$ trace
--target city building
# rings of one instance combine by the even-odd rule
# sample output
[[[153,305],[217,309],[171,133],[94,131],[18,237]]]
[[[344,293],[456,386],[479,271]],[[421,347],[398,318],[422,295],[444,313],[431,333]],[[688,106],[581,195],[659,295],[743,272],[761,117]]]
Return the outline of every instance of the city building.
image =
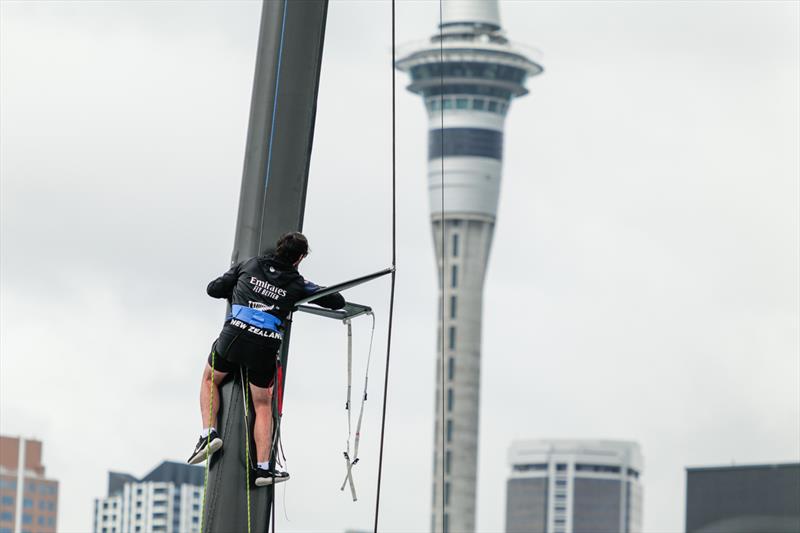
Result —
[[[0,533],[51,533],[56,531],[58,503],[58,481],[46,478],[44,465],[42,463],[42,441],[18,437],[0,436]]]
[[[165,461],[140,480],[128,474],[109,472],[107,497],[95,500],[94,509],[93,533],[125,533],[148,532],[183,533],[199,532],[200,528],[204,474],[204,467],[175,462]]]
[[[690,533],[749,533],[753,532],[790,533],[800,532],[800,463],[739,466],[687,468],[685,532]]]
[[[535,440],[514,442],[509,453],[511,473],[507,483],[506,506],[506,533],[638,533],[642,531],[642,487],[641,480],[643,461],[638,443],[626,441],[590,440]]]
[[[428,113],[428,182],[431,223],[439,270],[439,337],[437,358],[432,525],[432,531],[470,532],[475,530],[476,487],[478,447],[482,304],[484,280],[497,212],[501,176],[504,121],[513,99],[527,94],[526,78],[542,73],[542,67],[530,59],[527,52],[509,42],[501,29],[497,0],[465,1],[443,0],[439,31],[423,43],[406,46],[395,66],[410,75],[408,90],[422,97]]]

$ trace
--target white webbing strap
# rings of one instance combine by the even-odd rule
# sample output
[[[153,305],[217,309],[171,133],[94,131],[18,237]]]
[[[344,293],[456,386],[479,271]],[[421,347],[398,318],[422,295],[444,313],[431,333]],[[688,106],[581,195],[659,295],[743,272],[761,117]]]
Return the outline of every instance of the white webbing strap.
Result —
[[[352,434],[351,415],[351,392],[352,370],[352,328],[349,318],[344,321],[348,328],[348,398],[346,407],[348,418],[348,429],[347,448],[344,454],[346,465],[346,476],[340,488],[343,492],[345,487],[349,483],[350,488],[353,501],[357,501],[356,491],[352,471],[353,466],[359,461],[358,452],[360,442],[363,417],[365,404],[367,400],[368,378],[374,337],[375,325],[375,315],[371,312],[366,313],[372,318],[372,324],[368,354],[365,372],[364,386],[359,415],[356,426],[353,450],[353,460],[350,459],[350,439]]]

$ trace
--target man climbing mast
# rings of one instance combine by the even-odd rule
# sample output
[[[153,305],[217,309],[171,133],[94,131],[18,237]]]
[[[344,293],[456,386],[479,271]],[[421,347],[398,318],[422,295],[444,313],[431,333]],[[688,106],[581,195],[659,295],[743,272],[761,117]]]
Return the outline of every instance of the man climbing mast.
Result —
[[[277,355],[281,346],[284,323],[298,301],[309,296],[322,288],[304,279],[296,269],[309,252],[307,238],[297,231],[282,235],[273,252],[238,263],[223,275],[209,283],[206,293],[215,298],[226,298],[232,307],[219,336],[214,342],[201,380],[200,403],[203,427],[199,440],[188,462],[197,465],[222,447],[223,441],[216,427],[219,404],[219,385],[227,375],[243,366],[247,371],[255,413],[253,434],[258,462],[254,478],[255,485],[262,486],[287,480],[289,475],[270,462],[270,446],[272,435],[272,397]],[[338,293],[333,293],[309,302],[331,309],[339,309],[345,306],[345,299]]]

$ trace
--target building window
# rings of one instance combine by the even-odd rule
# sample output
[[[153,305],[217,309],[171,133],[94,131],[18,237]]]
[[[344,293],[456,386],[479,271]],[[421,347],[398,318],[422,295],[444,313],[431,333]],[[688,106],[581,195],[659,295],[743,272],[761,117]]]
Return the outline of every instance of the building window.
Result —
[[[559,479],[557,479],[555,483],[556,483],[556,486],[561,487],[563,487],[567,485],[567,480]]]
[[[452,451],[448,450],[445,453],[445,470],[446,474],[450,474],[451,466],[451,452]]]
[[[14,497],[9,495],[6,495],[2,497],[2,504],[5,505],[13,505],[14,503]]]
[[[23,507],[26,508],[32,508],[33,506],[33,501],[29,498],[24,498],[23,503]]]
[[[452,420],[448,419],[446,425],[446,439],[447,443],[451,443],[452,441]]]
[[[489,101],[488,106],[488,111],[493,112],[497,112],[498,104],[496,101]]]
[[[457,265],[452,265],[451,268],[451,287],[453,288],[457,287],[458,269]]]
[[[12,513],[7,511],[0,513],[0,521],[10,521],[14,518],[12,518]]]
[[[498,110],[500,114],[505,114],[505,113],[507,109],[507,104],[503,103],[500,103],[499,108],[499,110]]]
[[[455,369],[454,360],[453,356],[448,359],[448,378],[451,382],[452,381],[454,377],[454,371]]]
[[[566,471],[567,469],[567,464],[561,463],[560,463],[556,465],[556,470],[559,471]]]
[[[452,388],[448,388],[447,393],[447,408],[448,412],[452,412],[454,396]]]
[[[22,521],[23,524],[31,524],[33,520],[32,519],[32,515],[28,514],[23,514]]]
[[[452,105],[453,103],[451,99],[443,99],[442,104],[442,109],[447,110],[452,109]]]
[[[459,243],[459,236],[457,233],[452,235],[452,256],[454,257],[458,257],[459,251],[458,245]]]
[[[459,109],[467,109],[469,106],[469,102],[467,98],[457,98],[456,101],[456,108]]]
[[[449,533],[449,517],[448,513],[444,513],[443,516],[443,533]]]
[[[445,482],[444,487],[444,505],[446,506],[450,504],[450,482]]]
[[[485,101],[482,99],[475,99],[473,102],[473,109],[478,110],[483,110],[485,106]]]
[[[547,469],[547,465],[542,463],[537,463],[535,464],[516,464],[512,467],[514,471],[522,471],[520,472],[529,471],[542,471]]]
[[[601,465],[587,464],[575,464],[575,471],[585,471],[603,473],[620,473],[621,471],[620,467],[616,466]]]
[[[448,345],[451,350],[455,349],[455,342],[456,330],[454,326],[450,326],[448,329]]]
[[[454,294],[450,299],[450,318],[455,320],[456,316],[456,297]]]

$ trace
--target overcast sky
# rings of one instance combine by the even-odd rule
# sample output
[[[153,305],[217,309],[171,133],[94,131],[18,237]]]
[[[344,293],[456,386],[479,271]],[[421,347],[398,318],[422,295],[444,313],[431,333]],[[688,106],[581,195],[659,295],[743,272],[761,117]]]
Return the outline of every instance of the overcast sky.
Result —
[[[799,278],[800,4],[791,2],[515,2],[501,3],[501,19],[511,39],[540,48],[546,73],[529,81],[530,95],[513,102],[506,125],[503,181],[497,226],[485,291],[478,519],[479,531],[503,531],[508,445],[517,438],[603,438],[636,440],[643,447],[644,531],[671,533],[683,529],[685,466],[800,461],[800,293]],[[93,498],[105,496],[108,469],[143,475],[164,459],[185,460],[200,429],[196,390],[208,348],[220,326],[225,304],[205,296],[205,283],[226,269],[231,255],[261,6],[256,2],[1,2],[0,11],[0,432],[42,439],[47,474],[61,481],[59,531],[90,531]],[[324,285],[385,267],[390,263],[391,85],[390,3],[332,1],[329,12],[305,225],[314,252],[303,266],[306,276]],[[437,288],[426,193],[426,119],[421,100],[403,89],[407,79],[398,74],[398,286],[381,516],[385,531],[426,531],[430,514]],[[279,529],[286,531],[369,529],[372,523],[389,289],[384,280],[348,292],[348,299],[374,305],[378,317],[377,344],[357,482],[362,498],[356,505],[337,488],[343,476],[345,337],[342,325],[312,316],[297,319],[289,368],[284,433],[292,480],[278,490]],[[398,2],[398,43],[426,38],[437,28],[437,2]],[[367,321],[356,323],[359,373],[369,335]]]

